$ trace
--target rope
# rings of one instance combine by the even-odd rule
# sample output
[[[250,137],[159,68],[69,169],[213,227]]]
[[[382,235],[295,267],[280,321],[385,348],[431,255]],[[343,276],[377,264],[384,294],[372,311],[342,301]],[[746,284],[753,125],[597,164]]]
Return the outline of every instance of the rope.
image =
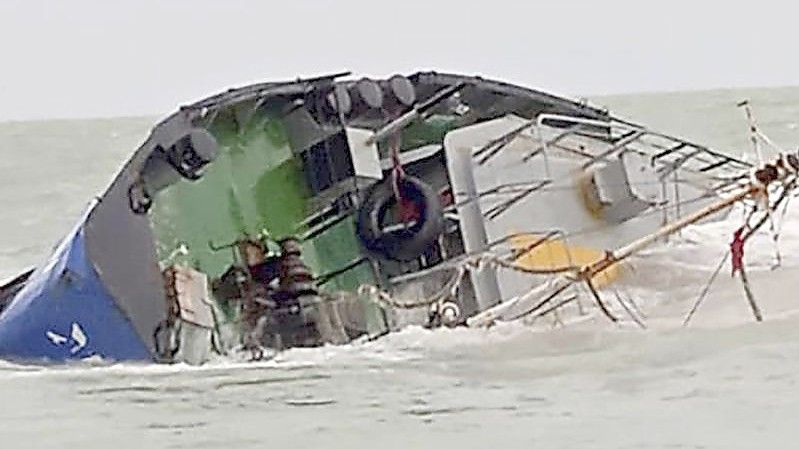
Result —
[[[369,298],[375,301],[377,305],[383,308],[394,308],[406,310],[424,307],[428,307],[434,304],[441,303],[450,298],[454,298],[461,281],[467,270],[465,265],[458,268],[454,276],[439,291],[427,298],[420,301],[412,302],[407,302],[399,301],[393,298],[387,293],[372,285],[363,285],[358,289],[359,294],[367,294]]]
[[[616,299],[619,304],[635,323],[642,329],[648,328],[641,318],[637,316],[627,302],[622,296],[618,289],[614,289],[614,294]],[[629,300],[633,304],[634,302],[631,297]]]
[[[472,270],[481,270],[488,266],[493,266],[508,269],[526,274],[533,274],[550,275],[576,271],[578,267],[571,267],[544,269],[533,269],[517,265],[504,260],[493,254],[483,253],[463,260],[455,268],[455,275],[436,293],[419,301],[405,302],[393,298],[386,292],[373,285],[362,285],[358,293],[366,293],[382,307],[391,307],[406,310],[430,306],[456,297],[457,291],[466,272]]]
[[[395,195],[398,201],[402,199],[399,187],[399,183],[406,175],[405,171],[400,159],[400,137],[398,134],[394,134],[389,141],[389,147],[390,157],[392,164],[391,176]]]
[[[730,255],[730,252],[726,252],[722,258],[706,284],[703,288],[694,304],[692,308],[686,316],[682,324],[684,327],[688,325],[693,316],[703,302],[716,278],[720,272]]]

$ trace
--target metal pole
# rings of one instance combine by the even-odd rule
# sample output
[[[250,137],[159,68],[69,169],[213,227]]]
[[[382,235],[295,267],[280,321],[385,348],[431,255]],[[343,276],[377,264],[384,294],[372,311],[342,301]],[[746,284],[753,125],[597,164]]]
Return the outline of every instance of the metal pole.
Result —
[[[751,185],[738,193],[728,198],[675,221],[661,228],[654,233],[637,240],[610,253],[610,258],[616,261],[620,261],[643,249],[663,237],[673,233],[687,226],[725,209],[735,203],[753,194],[764,191],[764,187],[757,185]],[[604,269],[593,273],[595,274],[605,270]]]
[[[411,110],[405,113],[378,130],[365,141],[365,145],[369,146],[381,141],[401,130],[417,119],[423,117],[432,108],[442,101],[450,97],[464,88],[466,85],[464,82],[441,89],[427,101],[419,105],[414,106]]]

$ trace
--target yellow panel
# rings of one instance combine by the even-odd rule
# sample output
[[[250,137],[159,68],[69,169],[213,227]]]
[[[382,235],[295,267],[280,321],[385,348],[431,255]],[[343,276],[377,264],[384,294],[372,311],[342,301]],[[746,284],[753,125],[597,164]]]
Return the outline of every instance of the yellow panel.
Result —
[[[576,245],[568,245],[559,239],[552,239],[535,247],[516,260],[517,264],[530,269],[557,269],[572,266],[580,266],[596,262],[604,258],[605,251]],[[614,265],[597,275],[594,279],[594,284],[598,289],[617,280],[620,274],[620,265]],[[514,236],[511,240],[511,244],[515,251],[523,251],[544,237],[536,234],[521,234]]]

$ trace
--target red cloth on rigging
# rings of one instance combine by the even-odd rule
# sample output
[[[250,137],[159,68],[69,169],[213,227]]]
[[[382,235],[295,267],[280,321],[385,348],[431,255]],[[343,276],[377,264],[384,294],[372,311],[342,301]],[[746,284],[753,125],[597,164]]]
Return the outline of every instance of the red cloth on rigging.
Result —
[[[413,200],[404,196],[400,187],[400,183],[405,176],[405,172],[399,156],[399,142],[392,142],[390,151],[393,167],[391,172],[392,180],[392,184],[395,196],[399,204],[398,212],[399,218],[402,222],[407,223],[418,220],[421,215],[418,207]]]
[[[739,271],[743,270],[744,247],[745,241],[743,237],[744,226],[734,232],[732,241],[730,244],[730,248],[732,260],[732,273],[733,277]]]

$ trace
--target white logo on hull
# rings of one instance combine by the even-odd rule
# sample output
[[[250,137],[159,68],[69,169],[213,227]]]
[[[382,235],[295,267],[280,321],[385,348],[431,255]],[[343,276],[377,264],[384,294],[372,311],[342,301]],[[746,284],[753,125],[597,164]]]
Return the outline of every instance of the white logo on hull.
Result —
[[[84,330],[77,322],[73,322],[71,327],[70,336],[64,336],[52,330],[47,331],[45,334],[48,339],[56,346],[63,346],[68,344],[71,346],[70,351],[71,354],[75,354],[85,348],[88,342],[88,338]]]

